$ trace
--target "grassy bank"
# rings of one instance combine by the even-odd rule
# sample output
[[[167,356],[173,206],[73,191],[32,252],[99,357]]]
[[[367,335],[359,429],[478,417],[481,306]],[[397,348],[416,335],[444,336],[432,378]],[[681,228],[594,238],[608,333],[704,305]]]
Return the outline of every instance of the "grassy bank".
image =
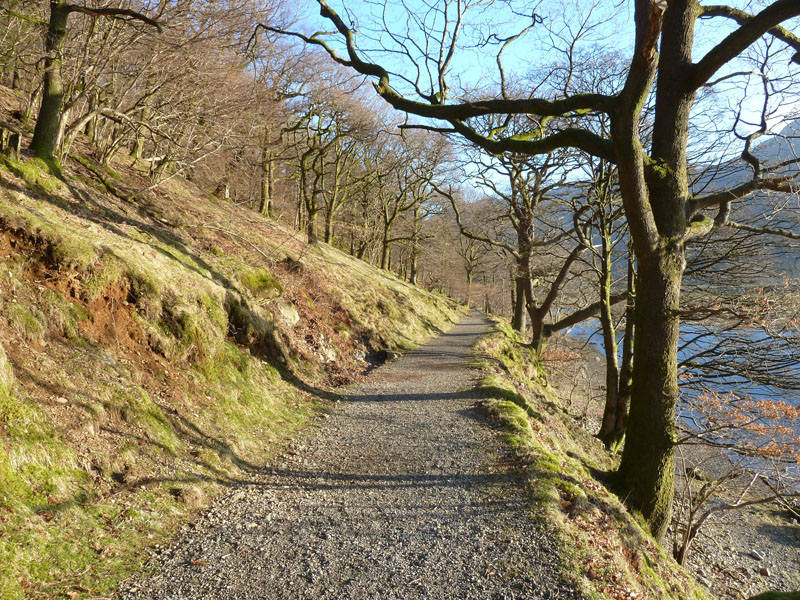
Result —
[[[640,522],[604,484],[605,476],[615,468],[615,460],[598,441],[583,430],[555,389],[547,384],[544,370],[505,321],[497,321],[497,331],[480,340],[475,350],[479,366],[486,374],[479,386],[484,395],[483,408],[498,424],[507,443],[512,446],[524,472],[536,515],[556,530],[564,552],[562,558],[563,572],[588,598],[621,600],[630,598],[676,600],[706,597],[691,577],[648,535]],[[546,356],[548,360],[559,360],[556,356]]]
[[[40,161],[0,159],[0,566],[0,598],[109,596],[119,580],[141,566],[146,548],[160,541],[230,483],[244,480],[323,409],[331,387],[357,378],[381,350],[401,351],[418,344],[460,318],[464,310],[447,299],[416,288],[328,246],[309,248],[294,232],[255,213],[216,199],[179,177],[132,202],[125,199],[148,184],[145,169],[126,156],[105,169],[84,146],[77,157],[65,161],[61,178]]]

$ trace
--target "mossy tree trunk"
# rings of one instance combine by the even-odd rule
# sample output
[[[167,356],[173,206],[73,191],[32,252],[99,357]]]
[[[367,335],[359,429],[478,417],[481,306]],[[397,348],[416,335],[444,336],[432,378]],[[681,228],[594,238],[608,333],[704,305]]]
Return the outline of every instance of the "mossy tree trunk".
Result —
[[[50,5],[50,16],[45,43],[46,52],[42,99],[30,148],[31,152],[38,157],[50,160],[55,159],[60,127],[60,120],[63,104],[62,51],[66,35],[67,22],[70,12],[70,4],[63,0],[51,0]]]
[[[682,271],[682,250],[675,250],[650,261],[639,261],[635,318],[635,342],[636,352],[633,370],[632,399],[619,475],[629,493],[628,502],[641,511],[650,525],[653,536],[662,540],[670,520],[674,485],[676,431],[675,414],[678,394],[677,371],[677,351],[679,332],[678,306]]]
[[[670,521],[674,488],[676,430],[675,415],[678,396],[677,367],[680,291],[685,264],[684,241],[686,235],[688,190],[686,151],[690,110],[694,99],[694,90],[684,82],[692,67],[691,53],[694,23],[700,6],[694,0],[685,0],[663,13],[656,6],[638,14],[636,19],[646,19],[650,26],[641,28],[641,52],[631,66],[642,71],[635,79],[636,87],[628,84],[622,108],[628,117],[611,122],[619,161],[619,176],[625,209],[638,263],[636,290],[635,329],[635,354],[630,410],[623,453],[618,476],[628,493],[627,502],[643,514],[655,538],[662,541]],[[656,65],[659,69],[650,168],[645,171],[645,160],[638,132],[642,105],[656,75]],[[659,60],[656,43],[659,28],[663,28],[661,36],[661,54],[670,60]]]
[[[513,309],[512,327],[523,336],[527,328],[525,321],[526,317],[525,300],[525,279],[517,275],[515,279],[515,291],[512,295]]]

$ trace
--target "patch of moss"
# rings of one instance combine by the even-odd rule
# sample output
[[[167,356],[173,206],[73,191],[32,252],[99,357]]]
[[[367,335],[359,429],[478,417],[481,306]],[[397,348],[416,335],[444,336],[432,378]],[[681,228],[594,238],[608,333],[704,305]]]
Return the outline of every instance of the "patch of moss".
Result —
[[[58,164],[54,161],[47,161],[41,158],[33,158],[22,161],[13,160],[3,155],[0,158],[0,162],[8,171],[24,180],[31,186],[42,190],[48,193],[56,193],[64,190],[64,183],[58,178],[62,176],[62,172]]]
[[[239,276],[240,282],[254,297],[264,299],[271,299],[281,296],[284,292],[283,287],[276,278],[263,268],[244,269]]]

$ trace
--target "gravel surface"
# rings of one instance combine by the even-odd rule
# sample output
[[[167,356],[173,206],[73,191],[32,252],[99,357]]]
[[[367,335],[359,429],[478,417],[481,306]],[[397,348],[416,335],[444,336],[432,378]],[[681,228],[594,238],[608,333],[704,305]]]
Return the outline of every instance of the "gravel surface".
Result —
[[[288,452],[210,508],[151,559],[152,577],[125,582],[120,591],[121,598],[427,598],[545,598],[577,598],[577,594],[558,579],[558,546],[542,525],[532,519],[519,479],[507,468],[508,458],[499,439],[475,410],[474,373],[468,367],[470,348],[490,324],[476,313],[417,351],[376,370],[364,383],[342,390],[345,395],[322,425]]]

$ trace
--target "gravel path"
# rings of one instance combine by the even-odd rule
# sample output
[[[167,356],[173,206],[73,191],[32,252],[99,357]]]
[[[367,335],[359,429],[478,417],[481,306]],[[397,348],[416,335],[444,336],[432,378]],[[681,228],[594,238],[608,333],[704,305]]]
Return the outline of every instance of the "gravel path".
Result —
[[[151,559],[155,576],[126,582],[119,593],[122,598],[226,598],[337,598],[492,598],[575,598],[577,594],[557,578],[558,546],[544,529],[531,518],[520,482],[504,465],[508,462],[500,441],[475,410],[474,372],[468,368],[469,352],[477,337],[487,331],[489,323],[476,313],[419,350],[377,370],[365,383],[346,388],[341,402],[319,428],[304,438],[296,447],[218,503],[180,533],[173,543]]]

